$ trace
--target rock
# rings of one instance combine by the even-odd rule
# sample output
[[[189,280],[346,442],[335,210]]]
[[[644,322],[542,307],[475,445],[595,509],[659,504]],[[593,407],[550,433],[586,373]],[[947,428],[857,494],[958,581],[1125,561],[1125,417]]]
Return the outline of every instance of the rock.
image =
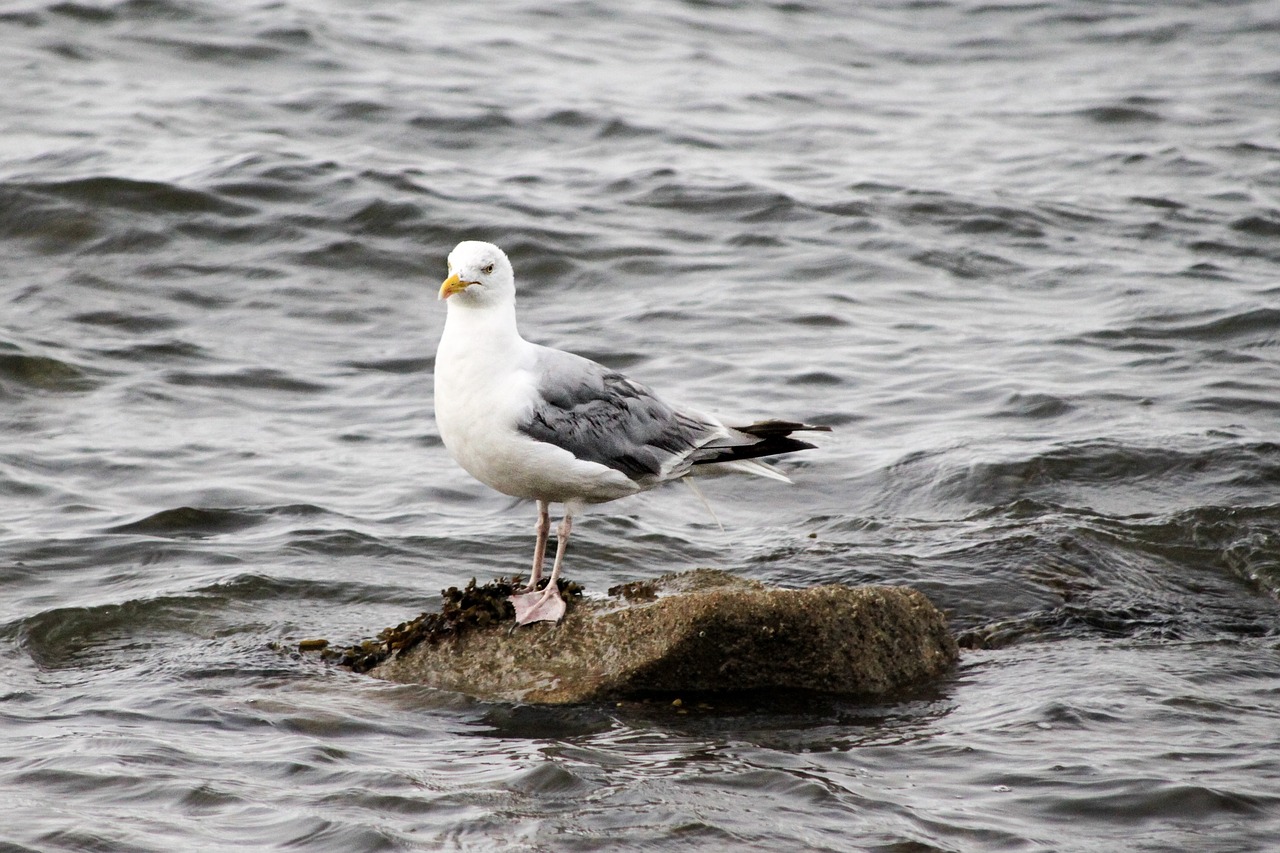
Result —
[[[373,676],[397,682],[423,684],[491,700],[557,704],[599,701],[663,693],[709,693],[763,689],[794,689],[863,696],[882,695],[944,674],[958,658],[957,648],[941,613],[920,593],[909,588],[827,586],[797,590],[770,588],[723,572],[704,569],[614,588],[606,600],[570,599],[570,609],[561,624],[540,623],[518,629],[511,620],[452,630],[387,656],[370,671]]]

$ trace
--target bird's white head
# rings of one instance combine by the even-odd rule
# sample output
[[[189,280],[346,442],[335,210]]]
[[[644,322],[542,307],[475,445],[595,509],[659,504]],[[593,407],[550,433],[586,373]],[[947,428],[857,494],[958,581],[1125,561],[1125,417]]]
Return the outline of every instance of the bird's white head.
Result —
[[[478,307],[514,302],[515,289],[513,268],[505,253],[493,244],[477,241],[465,241],[458,244],[448,256],[448,277],[442,284],[439,291],[439,300],[453,299],[455,304]]]

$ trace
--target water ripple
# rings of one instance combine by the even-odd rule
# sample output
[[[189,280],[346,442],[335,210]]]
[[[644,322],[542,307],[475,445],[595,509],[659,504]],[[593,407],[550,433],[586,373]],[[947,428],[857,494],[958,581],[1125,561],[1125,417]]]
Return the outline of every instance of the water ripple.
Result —
[[[1172,4],[892,4],[659,2],[641,7],[397,4],[357,12],[338,4],[221,6],[198,0],[38,0],[0,13],[4,153],[0,153],[0,437],[0,786],[7,843],[18,849],[653,849],[1100,850],[1193,848],[1269,849],[1280,826],[1280,801],[1258,781],[1274,777],[1280,584],[1276,245],[1275,15],[1259,0],[1204,10]],[[870,705],[826,697],[760,695],[556,709],[481,704],[451,693],[376,683],[299,653],[300,639],[357,640],[436,605],[440,588],[527,569],[533,514],[471,481],[446,456],[430,414],[443,256],[466,237],[500,242],[516,262],[524,334],[624,369],[676,400],[730,417],[803,416],[839,426],[817,450],[780,462],[796,484],[707,480],[720,529],[693,496],[675,488],[593,508],[576,525],[568,572],[591,589],[706,564],[784,586],[866,582],[916,585],[942,606],[968,647],[955,675],[921,692]]]

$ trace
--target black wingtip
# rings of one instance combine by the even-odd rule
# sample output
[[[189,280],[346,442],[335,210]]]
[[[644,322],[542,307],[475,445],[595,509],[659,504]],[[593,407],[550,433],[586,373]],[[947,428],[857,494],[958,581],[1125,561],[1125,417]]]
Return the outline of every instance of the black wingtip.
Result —
[[[815,425],[799,422],[770,419],[732,428],[738,431],[762,438],[777,437],[784,437],[792,432],[809,431],[832,432],[832,427],[824,425]]]
[[[730,428],[759,439],[756,443],[721,448],[716,456],[699,460],[694,464],[708,464],[764,457],[817,448],[816,444],[790,437],[792,432],[807,431],[831,432],[831,427],[775,419],[762,421],[745,426]]]

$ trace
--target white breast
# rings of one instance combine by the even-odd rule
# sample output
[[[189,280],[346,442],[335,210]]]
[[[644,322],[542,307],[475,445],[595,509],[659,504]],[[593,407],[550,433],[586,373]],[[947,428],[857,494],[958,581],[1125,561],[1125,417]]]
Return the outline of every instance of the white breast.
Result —
[[[441,437],[452,457],[473,477],[500,492],[517,497],[562,502],[600,502],[635,493],[640,488],[622,473],[596,463],[580,460],[567,451],[548,443],[536,441],[519,431],[518,424],[530,413],[536,393],[533,347],[511,330],[495,329],[480,312],[451,310],[437,353],[435,368],[435,413]]]

